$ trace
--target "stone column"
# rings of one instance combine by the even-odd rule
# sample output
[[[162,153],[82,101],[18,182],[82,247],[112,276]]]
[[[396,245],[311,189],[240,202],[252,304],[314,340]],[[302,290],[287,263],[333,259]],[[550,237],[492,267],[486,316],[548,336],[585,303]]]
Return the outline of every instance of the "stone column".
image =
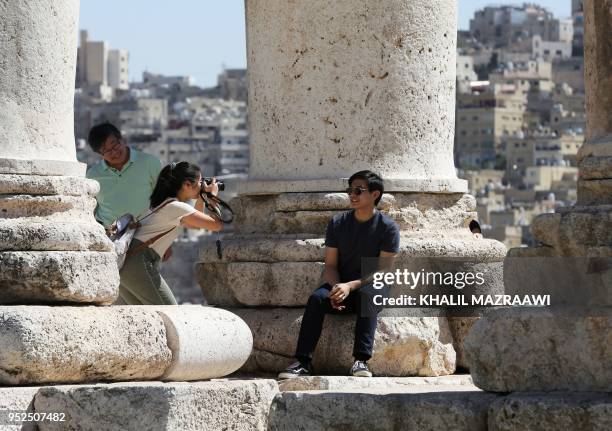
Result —
[[[93,212],[98,183],[84,179],[86,165],[77,162],[75,148],[73,110],[76,52],[76,36],[79,8],[79,0],[61,0],[57,1],[34,0],[26,2],[6,2],[1,6],[0,55],[2,66],[0,70],[0,268],[0,303],[69,302],[112,303],[117,296],[118,278],[115,255],[102,227],[94,221]]]
[[[208,307],[84,307],[82,303],[100,305],[114,303],[118,293],[119,277],[113,245],[93,216],[98,183],[84,178],[86,166],[77,162],[73,129],[73,104],[76,57],[76,36],[79,8],[79,0],[30,0],[5,2],[0,4],[0,172],[0,306],[0,320],[0,385],[140,380],[198,380],[219,377],[232,373],[246,361],[251,351],[252,337],[247,325],[229,312]],[[58,304],[63,306],[24,306],[24,304]],[[81,303],[71,307],[65,303]]]
[[[612,204],[612,48],[612,1],[594,1],[584,10],[585,26],[585,84],[587,116],[586,142],[579,151],[578,158],[580,173],[580,179],[578,185],[578,203],[582,205]]]
[[[537,217],[532,226],[533,234],[540,244],[535,248],[509,250],[512,265],[505,264],[506,291],[519,291],[524,288],[516,280],[521,278],[520,271],[527,267],[529,274],[523,280],[530,280],[541,294],[551,293],[553,300],[561,294],[575,294],[571,300],[562,300],[553,309],[521,308],[495,311],[478,322],[467,341],[468,355],[474,382],[483,389],[494,391],[610,391],[612,387],[611,361],[612,307],[612,220],[610,216],[612,193],[612,0],[586,0],[584,4],[585,26],[585,81],[587,101],[587,140],[579,152],[578,202],[575,206]],[[564,291],[558,288],[563,282],[568,288]]]
[[[224,239],[224,258],[218,259],[214,247],[203,249],[197,272],[207,301],[231,309],[246,320],[254,333],[254,352],[249,365],[253,369],[277,372],[286,366],[294,352],[302,312],[309,295],[321,282],[325,227],[332,215],[349,208],[348,197],[342,192],[350,175],[361,169],[378,171],[384,179],[387,193],[379,206],[396,220],[402,229],[401,258],[451,256],[498,271],[506,249],[498,242],[473,238],[466,225],[475,217],[475,198],[466,194],[468,184],[456,177],[453,155],[456,49],[456,0],[411,2],[392,0],[287,2],[282,0],[246,0],[251,152],[249,180],[240,186],[241,194],[232,202],[237,212],[234,235]],[[446,318],[417,319],[381,317],[372,364],[376,372],[391,375],[439,375],[455,371],[456,359]],[[344,372],[351,359],[353,316],[329,318],[327,325],[344,328],[340,337],[325,329],[315,357],[315,368],[320,372]]]
[[[388,191],[463,193],[467,191],[466,181],[457,179],[453,158],[454,116],[456,68],[456,0],[408,2],[402,0],[368,1],[356,5],[351,0],[319,1],[304,3],[275,0],[248,0],[246,4],[250,89],[249,112],[252,147],[248,191],[266,193],[338,191],[345,186],[344,180],[357,170],[368,168],[380,173],[385,178]]]

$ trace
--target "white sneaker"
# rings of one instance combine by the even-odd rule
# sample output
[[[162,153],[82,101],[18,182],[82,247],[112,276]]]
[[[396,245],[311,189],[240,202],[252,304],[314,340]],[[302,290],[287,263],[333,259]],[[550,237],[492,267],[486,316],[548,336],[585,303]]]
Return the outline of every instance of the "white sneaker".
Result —
[[[357,360],[353,365],[351,368],[350,372],[351,376],[358,377],[372,377],[372,374],[369,369],[366,362]]]

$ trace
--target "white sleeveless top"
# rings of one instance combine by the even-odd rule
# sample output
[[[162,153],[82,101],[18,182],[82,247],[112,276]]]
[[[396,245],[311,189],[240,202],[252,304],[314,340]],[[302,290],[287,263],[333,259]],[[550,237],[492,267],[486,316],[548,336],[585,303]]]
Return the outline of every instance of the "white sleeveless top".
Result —
[[[144,242],[162,233],[172,230],[149,246],[161,257],[162,257],[173,242],[182,232],[181,221],[183,217],[193,214],[197,211],[194,207],[187,203],[174,200],[142,221],[141,226],[135,233],[134,238],[140,241]],[[170,200],[168,198],[164,203]]]

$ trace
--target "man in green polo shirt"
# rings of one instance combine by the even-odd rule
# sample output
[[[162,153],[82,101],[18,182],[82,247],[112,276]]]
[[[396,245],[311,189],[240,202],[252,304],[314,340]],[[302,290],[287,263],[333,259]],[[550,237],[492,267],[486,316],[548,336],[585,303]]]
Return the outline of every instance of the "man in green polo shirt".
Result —
[[[161,168],[161,163],[156,157],[128,147],[125,143],[119,130],[113,125],[109,123],[104,123],[95,126],[91,129],[88,138],[88,143],[95,152],[101,155],[102,160],[89,168],[86,177],[100,182],[100,191],[96,198],[98,203],[95,212],[95,217],[107,229],[115,219],[127,213],[137,216],[142,215],[149,209],[150,204],[149,199],[154,188]]]

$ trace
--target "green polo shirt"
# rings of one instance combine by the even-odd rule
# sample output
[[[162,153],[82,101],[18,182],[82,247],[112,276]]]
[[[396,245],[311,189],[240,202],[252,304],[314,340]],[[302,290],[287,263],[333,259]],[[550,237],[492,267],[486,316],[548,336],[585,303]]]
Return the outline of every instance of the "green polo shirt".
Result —
[[[130,159],[120,171],[108,166],[103,159],[89,168],[86,177],[98,181],[100,185],[100,191],[96,198],[98,203],[95,212],[95,216],[98,221],[102,222],[105,227],[109,227],[111,223],[119,217],[127,213],[137,216],[143,214],[150,206],[149,200],[156,183],[161,167],[160,161],[155,157],[146,153],[130,148]]]

